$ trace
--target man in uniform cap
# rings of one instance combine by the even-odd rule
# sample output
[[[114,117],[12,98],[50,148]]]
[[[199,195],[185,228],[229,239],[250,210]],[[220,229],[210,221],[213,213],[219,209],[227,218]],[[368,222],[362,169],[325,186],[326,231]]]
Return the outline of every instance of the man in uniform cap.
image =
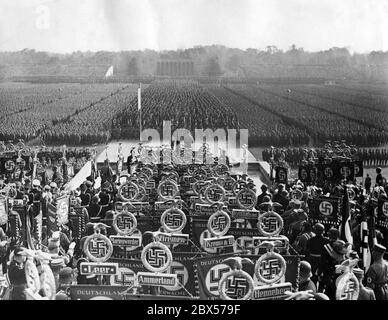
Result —
[[[100,221],[101,218],[103,218],[101,215],[101,211],[102,207],[99,205],[100,199],[98,195],[94,195],[92,198],[91,203],[88,208],[87,208],[90,220],[90,222],[96,223]]]
[[[375,244],[372,250],[372,258],[374,262],[369,268],[366,274],[366,285],[373,290],[375,294],[376,300],[388,300],[388,264],[383,258],[386,248],[379,244]]]
[[[11,287],[10,300],[26,300],[26,295],[24,291],[27,287],[26,276],[24,265],[26,258],[24,252],[24,247],[16,247],[10,256],[10,262],[8,268],[8,277]]]
[[[38,179],[34,179],[32,183],[32,189],[30,192],[28,196],[29,200],[29,204],[32,204],[33,202],[37,202],[41,201],[41,196],[42,194],[40,188],[41,183],[40,182]]]
[[[313,294],[317,292],[316,287],[314,283],[312,282],[311,277],[312,277],[311,266],[308,262],[304,260],[300,262],[299,273],[300,276],[299,281],[299,291],[304,291],[311,290]]]
[[[363,282],[364,276],[364,272],[362,269],[358,268],[353,268],[353,272],[354,274],[357,278],[359,282],[359,293],[358,300],[376,300],[375,295],[372,289],[368,288],[365,287],[362,282]]]
[[[306,244],[306,259],[311,265],[313,277],[312,275],[312,281],[317,284],[319,276],[321,275],[321,271],[319,267],[321,266],[321,258],[324,252],[324,246],[329,243],[329,239],[323,236],[324,231],[325,229],[323,225],[319,223],[316,223],[313,228],[315,236],[308,240]]]
[[[269,187],[265,184],[264,183],[261,187],[261,189],[262,193],[257,197],[257,203],[256,207],[257,206],[264,202],[264,197],[268,195],[269,195],[268,188]],[[255,209],[259,209],[258,207]]]
[[[62,174],[58,171],[58,167],[57,166],[53,166],[53,174],[51,180],[54,182],[63,182],[63,178]]]
[[[62,294],[63,294],[67,295],[69,290],[68,290],[70,285],[73,283],[74,278],[73,269],[70,267],[63,267],[59,272],[59,281],[57,291],[57,295]]]
[[[92,198],[94,194],[93,189],[92,191],[93,183],[91,181],[87,180],[86,180],[85,185],[86,185],[86,189],[85,193],[90,195],[90,198]]]
[[[335,241],[324,246],[325,249],[322,255],[321,265],[323,274],[320,283],[325,289],[325,293],[331,300],[335,300],[335,294],[336,288],[335,281],[338,275],[336,273],[336,265],[341,264],[345,260],[345,256],[348,251],[347,249],[347,245],[344,241],[340,240]]]
[[[81,202],[81,206],[88,206],[90,203],[92,195],[88,193],[86,193],[87,188],[86,183],[83,183],[80,187],[81,194],[80,195]]]

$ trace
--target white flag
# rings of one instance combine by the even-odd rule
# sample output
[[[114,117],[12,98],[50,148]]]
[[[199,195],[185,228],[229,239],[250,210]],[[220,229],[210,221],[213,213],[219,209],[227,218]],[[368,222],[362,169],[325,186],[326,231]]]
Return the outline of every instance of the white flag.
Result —
[[[110,66],[107,71],[105,75],[106,78],[109,77],[113,76],[113,66]]]
[[[65,190],[70,191],[77,189],[91,174],[92,172],[92,164],[90,160],[89,160],[73,178],[70,182],[65,185]]]
[[[138,110],[141,110],[141,85],[138,89]]]

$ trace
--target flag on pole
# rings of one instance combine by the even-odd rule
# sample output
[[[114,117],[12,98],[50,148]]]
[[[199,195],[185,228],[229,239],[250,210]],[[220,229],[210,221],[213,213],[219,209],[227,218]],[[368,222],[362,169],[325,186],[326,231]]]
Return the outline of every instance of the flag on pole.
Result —
[[[138,90],[138,109],[140,112],[141,108],[141,85],[140,83]]]
[[[342,219],[340,227],[340,239],[346,242],[347,243],[353,244],[353,239],[351,231],[350,220],[351,217],[350,212],[349,198],[346,185],[344,187],[344,194],[341,213],[342,217]]]
[[[110,66],[107,71],[105,75],[105,78],[112,77],[113,75],[114,67],[112,66]]]
[[[371,253],[369,245],[369,233],[368,224],[365,217],[363,217],[364,222],[363,220],[361,223],[361,229],[360,234],[361,240],[360,253],[362,264],[362,266],[366,272],[370,266],[371,262]]]

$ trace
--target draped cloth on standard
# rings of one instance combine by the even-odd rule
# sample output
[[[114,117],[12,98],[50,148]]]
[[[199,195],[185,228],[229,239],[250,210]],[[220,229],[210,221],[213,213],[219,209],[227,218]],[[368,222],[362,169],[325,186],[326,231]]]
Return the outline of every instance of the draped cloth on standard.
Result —
[[[91,174],[92,172],[92,162],[89,160],[73,178],[65,187],[65,190],[70,191],[77,189]]]

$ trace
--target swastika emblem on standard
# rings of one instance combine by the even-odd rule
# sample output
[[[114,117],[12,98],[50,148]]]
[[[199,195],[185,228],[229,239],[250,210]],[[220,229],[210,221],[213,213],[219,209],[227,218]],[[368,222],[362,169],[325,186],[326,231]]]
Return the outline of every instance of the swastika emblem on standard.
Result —
[[[120,267],[117,275],[112,275],[111,278],[111,285],[124,285],[122,286],[128,285],[126,286],[131,285],[134,283],[135,277],[136,274],[130,269],[125,267]]]
[[[187,283],[189,279],[189,275],[187,270],[185,266],[177,261],[173,261],[171,265],[167,269],[166,273],[173,274],[177,274],[178,280],[181,285],[185,286]],[[171,287],[165,286],[165,290],[166,289],[170,291],[174,291],[181,290],[180,286],[175,287]]]
[[[7,161],[6,161],[4,166],[7,171],[13,171],[15,167],[15,165],[14,161],[10,160],[9,160]]]
[[[319,209],[320,213],[326,216],[328,216],[332,214],[333,212],[333,206],[330,202],[324,201],[322,201],[319,205]]]
[[[246,279],[239,277],[232,276],[227,279],[226,284],[226,294],[230,297],[234,299],[240,299],[246,295],[249,289],[249,285]]]
[[[278,259],[268,259],[261,262],[259,273],[264,277],[264,278],[270,280],[276,277],[281,271],[281,267]]]
[[[221,232],[226,228],[227,224],[227,219],[223,216],[218,216],[213,219],[211,224],[212,230],[216,231],[217,232]]]
[[[174,196],[174,193],[175,189],[174,185],[169,183],[165,183],[162,187],[161,190],[161,194],[164,196]]]
[[[209,195],[209,199],[213,201],[217,201],[221,200],[223,195],[221,190],[218,188],[212,188],[207,192],[209,192],[208,195]]]
[[[333,175],[333,171],[330,167],[326,167],[324,171],[324,174],[327,178],[331,178]]]
[[[92,256],[99,258],[104,257],[107,255],[108,249],[106,242],[102,240],[98,239],[92,239],[89,243],[89,251]]]
[[[165,222],[168,227],[180,227],[182,224],[183,223],[181,214],[173,213],[171,213],[166,216]]]
[[[249,205],[253,203],[254,201],[253,195],[249,194],[240,193],[238,197],[238,200],[239,198],[241,204],[245,205]]]
[[[388,203],[387,201],[383,203],[382,207],[382,211],[385,216],[388,216]]]
[[[211,295],[218,296],[219,296],[219,293],[218,288],[219,282],[222,278],[224,274],[225,274],[231,271],[230,267],[225,264],[220,264],[213,266],[208,272],[205,279],[206,286]]]
[[[120,215],[117,219],[117,227],[122,230],[129,229],[127,230],[131,230],[133,226],[133,222],[132,217],[124,215]]]
[[[146,259],[151,266],[157,268],[159,268],[165,266],[168,261],[167,253],[163,250],[158,248],[151,248],[147,251],[146,258]]]
[[[346,177],[350,176],[351,172],[351,169],[350,168],[345,166],[346,167],[341,167],[340,172],[342,176]]]
[[[133,186],[129,185],[124,185],[121,192],[124,197],[129,198],[133,198],[136,194],[136,190]]]
[[[279,170],[279,180],[284,181],[286,180],[286,174],[284,170]]]
[[[353,300],[352,298],[355,292],[355,283],[352,281],[348,281],[345,285],[345,286],[341,294],[340,299],[343,300]]]
[[[270,217],[267,217],[263,218],[263,227],[264,231],[269,232],[274,232],[278,227],[278,221],[276,217],[268,216]]]

